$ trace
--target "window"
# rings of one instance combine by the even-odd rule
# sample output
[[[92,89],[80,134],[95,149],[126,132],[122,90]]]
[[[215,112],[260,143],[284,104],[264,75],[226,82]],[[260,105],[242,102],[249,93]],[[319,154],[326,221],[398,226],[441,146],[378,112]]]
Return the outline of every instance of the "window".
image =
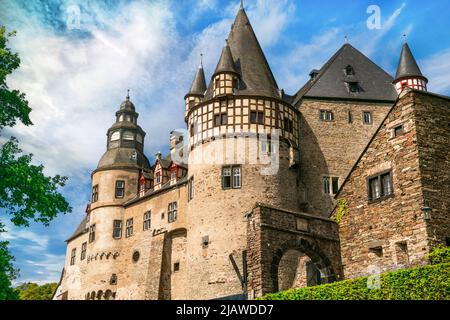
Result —
[[[146,181],[142,181],[141,183],[140,181],[139,190],[139,196],[141,196],[141,197],[145,195],[146,190],[146,186],[147,182]]]
[[[174,263],[174,270],[173,268],[174,272],[179,272],[180,268],[180,264],[181,263],[178,262]]]
[[[133,132],[129,131],[125,131],[123,135],[123,139],[125,140],[129,140],[130,141],[134,140],[134,136]]]
[[[96,225],[94,224],[90,226],[89,231],[89,243],[91,243],[95,241],[95,233]]]
[[[126,236],[127,238],[132,236],[133,234],[133,218],[131,218],[126,220]]]
[[[141,134],[137,134],[136,137],[137,142],[142,144],[143,142],[143,138]]]
[[[272,152],[272,146],[271,139],[266,139],[268,140],[260,140],[261,147],[260,150],[261,154],[271,154]]]
[[[94,203],[98,201],[98,189],[99,189],[98,185],[95,185],[92,189],[92,203]]]
[[[360,86],[359,86],[358,82],[348,82],[348,89],[350,93],[358,93],[362,91]]]
[[[330,194],[330,177],[323,177],[323,192],[326,194]]]
[[[191,201],[194,197],[194,177],[191,177],[188,182],[188,201]]]
[[[241,167],[239,166],[230,166],[228,167],[223,167],[222,170],[222,188],[225,189],[236,189],[241,188]]]
[[[291,120],[287,117],[285,117],[284,120],[284,130],[287,132],[293,133],[293,121]]]
[[[348,65],[344,70],[345,74],[346,75],[348,76],[355,75],[355,72],[352,66]]]
[[[215,81],[215,87],[216,89],[220,88],[220,80],[218,77]]]
[[[332,111],[326,110],[321,110],[320,113],[320,120],[323,121],[334,121],[334,115]]]
[[[261,112],[252,111],[250,114],[250,120],[251,124],[264,124],[264,114],[265,113]]]
[[[401,126],[395,127],[394,130],[394,137],[398,137],[404,134],[404,128],[402,124]]]
[[[144,213],[143,222],[143,230],[145,231],[150,230],[151,226],[151,211],[147,211],[149,212]]]
[[[82,244],[81,255],[81,261],[85,260],[86,256],[87,248],[87,242],[85,242]]]
[[[116,239],[120,239],[122,235],[122,220],[114,220],[113,223],[113,238]]]
[[[138,261],[140,257],[140,252],[138,251],[134,251],[132,255],[132,258],[133,262],[138,262]]]
[[[194,137],[195,133],[194,131],[195,129],[194,124],[191,124],[190,129],[190,136],[193,137]]]
[[[238,90],[239,88],[239,80],[236,78],[234,78],[233,81],[233,89],[234,89]]]
[[[116,181],[115,193],[115,197],[118,198],[123,198],[125,194],[125,181]]]
[[[326,176],[324,177],[323,178],[323,190],[324,194],[328,194],[335,195],[339,190],[339,177],[330,177]]]
[[[450,247],[450,237],[446,237],[446,246]]]
[[[392,172],[388,172],[369,178],[368,181],[368,186],[369,202],[371,202],[383,199],[393,195]]]
[[[76,248],[73,248],[71,252],[71,257],[70,264],[71,266],[75,264],[76,258]]]
[[[339,178],[337,177],[333,177],[332,180],[332,194],[334,195],[338,193],[339,189]]]
[[[110,141],[116,141],[120,140],[120,131],[116,131],[114,132],[113,132],[111,136]]]
[[[364,112],[363,115],[363,120],[364,124],[368,124],[368,125],[373,123],[372,113],[370,112]]]
[[[171,180],[175,180],[176,182],[177,178],[177,170],[172,170],[171,173]]]
[[[159,170],[156,174],[156,178],[155,181],[156,179],[156,184],[160,184],[161,182],[161,173]]]
[[[353,116],[351,111],[348,111],[348,123],[351,123],[349,124],[353,123]]]
[[[228,119],[226,112],[221,114],[216,114],[214,117],[214,125],[216,126],[227,125]]]
[[[175,222],[177,219],[177,202],[173,202],[168,205],[168,222],[171,223]]]
[[[193,100],[189,101],[188,105],[190,109],[194,107],[195,106],[195,102],[196,101]]]

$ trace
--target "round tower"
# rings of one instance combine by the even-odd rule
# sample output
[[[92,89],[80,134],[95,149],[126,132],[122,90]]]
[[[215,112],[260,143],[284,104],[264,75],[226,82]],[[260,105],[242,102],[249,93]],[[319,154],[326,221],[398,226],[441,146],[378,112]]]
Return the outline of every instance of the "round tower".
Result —
[[[138,116],[128,94],[125,101],[121,104],[120,108],[116,113],[116,121],[107,132],[107,150],[101,158],[96,169],[92,174],[92,196],[88,214],[88,229],[89,234],[87,259],[88,267],[91,271],[87,276],[85,285],[87,290],[94,291],[109,289],[115,292],[113,279],[121,276],[118,267],[119,262],[126,257],[121,256],[122,239],[125,238],[124,230],[127,222],[123,220],[124,209],[123,204],[138,194],[139,179],[142,173],[151,173],[149,161],[143,153],[145,133],[137,123]],[[110,289],[108,285],[113,285]]]
[[[403,46],[398,67],[397,70],[396,77],[393,83],[396,89],[399,94],[407,87],[423,91],[427,91],[427,86],[428,80],[422,73],[414,57],[408,44],[406,42]]]
[[[207,299],[224,297],[242,293],[241,285],[229,259],[230,253],[241,266],[242,251],[246,250],[247,241],[246,216],[258,202],[289,210],[298,210],[301,199],[298,162],[299,112],[286,100],[279,89],[245,12],[241,7],[203,99],[187,113],[186,121],[189,129],[189,163],[188,178],[190,182],[190,199],[186,213],[188,262],[186,266],[189,277],[187,285],[191,299]]]

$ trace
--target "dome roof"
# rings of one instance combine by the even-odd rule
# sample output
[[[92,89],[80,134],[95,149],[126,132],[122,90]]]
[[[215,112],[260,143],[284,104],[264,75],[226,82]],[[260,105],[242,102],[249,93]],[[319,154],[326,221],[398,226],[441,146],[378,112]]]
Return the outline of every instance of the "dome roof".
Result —
[[[111,168],[118,167],[126,167],[142,169],[140,168],[150,169],[150,165],[148,160],[143,153],[133,148],[116,148],[106,151],[100,160],[97,169]]]
[[[133,103],[129,100],[129,98],[126,99],[128,100],[126,100],[121,104],[120,109],[121,110],[135,111],[135,107]]]

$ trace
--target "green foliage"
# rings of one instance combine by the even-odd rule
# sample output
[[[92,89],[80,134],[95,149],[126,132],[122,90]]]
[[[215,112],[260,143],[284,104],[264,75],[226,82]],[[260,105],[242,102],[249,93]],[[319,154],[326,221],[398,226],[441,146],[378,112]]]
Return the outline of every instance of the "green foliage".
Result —
[[[259,299],[262,300],[450,300],[450,263],[415,268],[385,273],[380,276],[380,289],[369,289],[367,284],[368,282],[368,277],[342,281],[324,285],[299,289],[292,289],[288,291],[267,295]]]
[[[0,130],[6,126],[14,126],[19,119],[24,125],[31,125],[32,123],[29,116],[31,109],[28,105],[28,103],[25,99],[25,95],[17,90],[9,90],[6,81],[6,77],[19,67],[20,63],[20,59],[17,53],[13,54],[7,46],[8,42],[8,38],[15,35],[15,33],[7,33],[5,27],[0,26]]]
[[[45,284],[41,286],[35,283],[26,283],[16,288],[19,292],[20,300],[51,300],[55,291],[57,288],[57,283],[51,283]]]
[[[342,219],[347,212],[348,206],[347,201],[343,199],[339,199],[338,201],[338,205],[337,212],[331,217],[331,221],[332,220],[339,224],[341,223]]]
[[[8,242],[2,240],[0,243],[0,300],[17,300],[18,296],[17,291],[11,288],[11,281],[15,279],[17,275],[17,270],[14,269],[12,262],[14,259],[10,253],[8,249]],[[2,229],[2,225],[0,223],[0,229]]]
[[[428,256],[428,257],[433,265],[438,264],[446,263],[450,263],[450,247],[440,244],[434,248]]]
[[[48,177],[43,174],[44,166],[32,164],[32,155],[24,155],[19,148],[17,139],[13,137],[8,140],[2,139],[1,142],[6,141],[0,148],[0,213],[8,213],[11,217],[11,221],[17,226],[28,226],[30,221],[42,222],[46,226],[59,213],[66,213],[71,211],[69,204],[57,190],[64,186],[67,178],[58,175],[54,177]],[[20,122],[27,126],[32,124],[29,116],[31,111],[25,98],[25,94],[17,90],[13,90],[8,87],[6,77],[20,66],[20,58],[7,47],[9,39],[16,33],[7,33],[5,27],[0,26],[0,134],[4,127],[12,127]],[[17,299],[17,293],[11,287],[11,281],[17,277],[17,273],[12,264],[13,258],[9,251],[7,242],[0,242],[0,300],[9,299]],[[5,232],[0,221],[0,233]]]

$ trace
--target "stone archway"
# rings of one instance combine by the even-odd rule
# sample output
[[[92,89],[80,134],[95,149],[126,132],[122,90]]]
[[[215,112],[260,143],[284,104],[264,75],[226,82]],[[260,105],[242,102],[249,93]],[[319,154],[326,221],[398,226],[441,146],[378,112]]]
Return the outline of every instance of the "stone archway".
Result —
[[[331,262],[318,246],[299,236],[297,239],[292,239],[285,242],[275,251],[271,264],[271,277],[273,284],[273,291],[275,292],[279,291],[279,273],[280,263],[286,255],[293,251],[304,254],[314,265],[320,271],[320,283],[323,284],[334,282],[337,278],[332,266]]]

